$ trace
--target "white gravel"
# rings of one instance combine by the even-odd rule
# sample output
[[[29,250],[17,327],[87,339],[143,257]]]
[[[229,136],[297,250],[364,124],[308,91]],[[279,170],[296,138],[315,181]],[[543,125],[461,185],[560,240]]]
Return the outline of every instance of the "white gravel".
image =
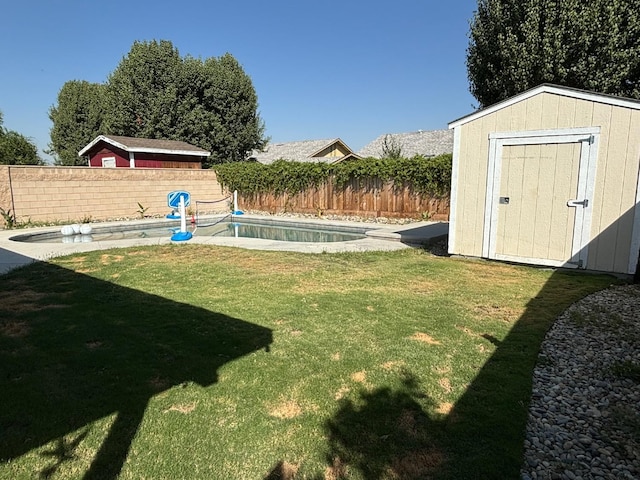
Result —
[[[611,288],[591,295],[573,305],[557,319],[544,340],[533,380],[533,390],[525,443],[525,458],[521,473],[522,479],[640,479],[640,285],[628,285]]]

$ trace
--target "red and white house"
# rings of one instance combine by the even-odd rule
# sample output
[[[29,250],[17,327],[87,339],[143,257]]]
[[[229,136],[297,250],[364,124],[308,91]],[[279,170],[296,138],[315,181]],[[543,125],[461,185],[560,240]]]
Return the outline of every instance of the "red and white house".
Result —
[[[202,162],[209,156],[210,152],[185,142],[171,140],[149,139],[120,136],[100,135],[87,145],[77,154],[81,157],[87,157],[89,167],[122,168],[181,168],[198,169],[202,168]]]

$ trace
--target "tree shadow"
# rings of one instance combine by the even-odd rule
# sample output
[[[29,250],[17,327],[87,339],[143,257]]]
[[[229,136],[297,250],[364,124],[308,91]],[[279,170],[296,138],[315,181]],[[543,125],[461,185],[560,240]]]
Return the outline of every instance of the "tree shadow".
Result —
[[[75,452],[90,432],[92,422],[110,416],[115,418],[83,479],[114,479],[119,475],[150,398],[170,388],[195,384],[206,387],[216,383],[218,369],[226,363],[261,349],[268,350],[272,340],[272,330],[225,315],[120,286],[45,263],[39,263],[21,270],[18,275],[6,274],[0,286],[0,393],[2,400],[0,415],[0,461],[7,462],[51,442],[56,446],[42,454],[54,462],[39,473],[41,478],[51,478],[62,464],[74,458]]]
[[[382,388],[367,392],[362,392],[357,400],[343,399],[336,414],[326,422],[325,429],[329,438],[329,451],[327,458],[329,478],[347,478],[356,470],[365,480],[377,480],[383,478],[419,478],[428,477],[440,468],[444,460],[443,453],[435,440],[437,436],[434,431],[438,422],[424,412],[434,407],[433,402],[421,392],[416,378],[409,372],[403,372],[402,384],[398,389]]]
[[[570,306],[571,300],[558,304],[558,290],[580,289],[582,274],[556,271],[539,293],[528,304],[525,312],[502,342],[488,334],[480,336],[497,348],[450,411],[438,415],[433,401],[424,395],[412,374],[407,371],[401,388],[384,388],[361,393],[356,400],[343,400],[335,414],[324,425],[328,437],[327,474],[317,479],[362,478],[366,480],[391,479],[518,479],[524,452],[524,437],[531,391],[532,373],[540,346],[551,321],[541,321],[543,312],[554,311],[561,312]],[[605,276],[609,283],[614,279]],[[567,282],[567,276],[574,280]]]
[[[332,472],[324,477],[335,479],[358,477],[368,480],[387,478],[418,479],[518,479],[524,456],[524,442],[532,384],[532,375],[544,337],[555,319],[574,302],[593,292],[593,281],[605,288],[620,281],[605,273],[599,277],[580,271],[557,269],[527,306],[504,339],[500,340],[489,334],[480,335],[497,348],[446,415],[433,415],[430,400],[420,396],[418,388],[412,380],[399,389],[382,389],[362,393],[356,401],[344,401],[324,427],[329,440],[328,469]],[[613,262],[620,253],[611,251],[619,232],[630,231],[635,212],[632,208],[587,245],[590,255]],[[409,435],[403,425],[404,411],[414,420],[415,431]],[[626,245],[637,249],[630,235]]]

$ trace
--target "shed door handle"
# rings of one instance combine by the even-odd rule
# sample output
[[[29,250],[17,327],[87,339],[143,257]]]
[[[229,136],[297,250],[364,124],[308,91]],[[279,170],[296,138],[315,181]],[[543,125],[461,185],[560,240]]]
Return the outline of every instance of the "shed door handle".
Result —
[[[585,208],[589,207],[588,206],[588,199],[585,199],[580,201],[576,200],[570,200],[567,202],[567,206],[569,207],[573,207],[582,206]]]

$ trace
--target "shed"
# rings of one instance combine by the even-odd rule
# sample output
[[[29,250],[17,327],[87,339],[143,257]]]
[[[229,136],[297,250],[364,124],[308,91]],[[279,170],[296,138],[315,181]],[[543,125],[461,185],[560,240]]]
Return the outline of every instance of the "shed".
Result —
[[[429,130],[431,131],[420,130],[413,132],[386,134],[381,135],[365,146],[358,153],[360,156],[365,157],[382,158],[385,154],[385,143],[399,148],[401,156],[409,158],[420,155],[428,158],[444,154],[451,154],[453,150],[453,131],[444,129],[446,130]]]
[[[254,151],[248,156],[248,160],[252,160],[264,164],[270,164],[279,159],[301,162],[312,162],[335,163],[354,158],[360,158],[340,138],[334,139],[308,140],[269,144],[261,151]]]
[[[138,138],[122,136],[100,135],[87,145],[77,154],[81,157],[88,157],[88,166],[93,167],[154,168],[183,168],[198,169],[202,168],[202,162],[209,156],[210,152],[185,142],[171,140]]]
[[[543,84],[504,101],[449,123],[454,132],[449,245],[449,253],[530,264],[575,268],[632,275],[637,270],[640,245],[640,101],[547,84]]]

